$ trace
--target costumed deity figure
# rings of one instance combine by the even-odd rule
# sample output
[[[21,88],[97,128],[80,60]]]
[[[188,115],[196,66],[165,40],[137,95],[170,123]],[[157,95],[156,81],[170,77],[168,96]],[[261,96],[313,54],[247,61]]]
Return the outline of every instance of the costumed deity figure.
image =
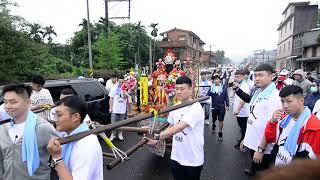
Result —
[[[132,109],[130,105],[130,103],[136,105],[137,101],[137,93],[136,95],[137,89],[137,74],[132,68],[131,71],[128,73],[124,75],[124,80],[122,84],[121,85],[121,90],[125,91],[126,92],[130,95],[129,99],[128,99],[129,101],[127,109],[129,111],[126,113],[130,114],[132,113]],[[133,110],[137,111],[137,106],[134,106]],[[132,103],[133,102],[135,103]]]
[[[137,73],[132,70],[134,69],[131,69],[130,72],[124,75],[124,81],[122,85],[121,86],[122,90],[126,91],[130,95],[134,95],[135,91],[134,91],[136,87],[137,83]]]
[[[148,85],[148,78],[144,69],[143,70],[140,77],[140,109],[143,110],[145,109],[148,104],[148,98],[149,94]]]
[[[174,95],[175,81],[179,76],[184,75],[185,75],[184,71],[182,71],[180,66],[180,62],[174,62],[176,61],[176,57],[172,49],[168,49],[165,55],[164,60],[160,59],[157,63],[157,70],[152,74],[153,82],[153,89],[155,93],[154,104],[156,108],[162,108],[164,107],[173,105],[174,99]]]

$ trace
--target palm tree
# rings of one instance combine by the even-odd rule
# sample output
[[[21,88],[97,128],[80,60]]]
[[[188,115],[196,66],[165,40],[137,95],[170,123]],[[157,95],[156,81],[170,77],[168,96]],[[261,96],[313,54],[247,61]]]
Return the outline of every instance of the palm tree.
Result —
[[[82,21],[78,26],[82,26],[83,28],[87,28],[87,20],[83,18]]]
[[[47,27],[49,26],[45,27],[44,31],[45,29],[45,32],[43,34],[43,39],[48,36],[48,38],[47,38],[49,43],[53,42],[52,41],[52,37],[51,36],[52,34],[56,36],[57,36],[56,32],[54,31],[53,26],[51,26]]]
[[[34,39],[35,41],[40,42],[42,41],[41,35],[42,36],[44,32],[43,33],[42,28],[39,24],[35,23],[36,24],[29,24],[30,30],[29,34],[28,32],[29,37]]]

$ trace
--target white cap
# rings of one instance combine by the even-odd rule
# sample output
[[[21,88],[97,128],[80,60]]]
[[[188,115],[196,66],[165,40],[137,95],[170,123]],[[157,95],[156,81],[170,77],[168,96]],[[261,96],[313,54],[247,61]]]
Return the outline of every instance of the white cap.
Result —
[[[103,78],[99,78],[98,80],[100,83],[104,83],[105,82]]]
[[[287,69],[283,69],[280,73],[280,75],[285,75],[285,76],[289,74],[289,71]]]

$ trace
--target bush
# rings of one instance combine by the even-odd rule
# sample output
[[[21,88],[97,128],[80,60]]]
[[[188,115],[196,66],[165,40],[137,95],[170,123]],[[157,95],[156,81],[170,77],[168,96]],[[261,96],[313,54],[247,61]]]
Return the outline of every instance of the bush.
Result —
[[[123,78],[123,76],[126,72],[125,70],[121,70],[113,69],[112,70],[108,69],[102,69],[98,70],[95,70],[94,73],[94,78],[102,78],[106,81],[111,78],[113,74],[117,75],[119,78]]]

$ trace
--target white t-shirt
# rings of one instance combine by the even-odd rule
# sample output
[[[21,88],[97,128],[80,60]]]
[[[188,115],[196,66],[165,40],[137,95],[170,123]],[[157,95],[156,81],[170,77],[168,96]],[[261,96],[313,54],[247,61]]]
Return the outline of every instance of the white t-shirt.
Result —
[[[7,119],[11,118],[10,117],[9,114],[5,111],[4,104],[3,104],[1,105],[0,106],[0,121]]]
[[[106,88],[108,93],[110,93],[111,89],[117,85],[119,83],[113,84],[111,79],[109,79],[106,83],[105,89]]]
[[[284,148],[284,145],[289,134],[294,125],[295,125],[296,121],[293,119],[292,118],[286,128],[283,129],[281,134],[280,134],[278,142],[279,148],[276,158],[275,163],[275,165],[279,165],[286,164],[290,163],[292,160],[293,156],[291,156],[289,152]],[[296,149],[297,151],[298,146],[297,144]]]
[[[97,137],[96,135],[90,135],[86,137],[74,143],[74,144],[70,158],[69,167],[73,177],[73,179],[78,180],[102,180],[103,178],[103,161],[102,150]]]
[[[247,81],[250,91],[251,94],[253,89],[255,87],[255,83],[251,80],[250,79],[249,77]]]
[[[113,88],[112,87],[108,97],[113,98],[113,100],[112,113],[123,114],[125,114],[126,113],[127,99],[124,99],[123,96],[124,96],[123,93],[126,93],[120,90],[121,91],[119,95],[117,91],[117,86]]]
[[[235,116],[240,117],[248,117],[250,112],[249,106],[246,102],[240,110],[239,114]],[[235,113],[236,109],[238,109],[241,99],[238,95],[235,94],[233,104],[233,113]],[[250,89],[248,83],[244,81],[244,82],[241,83],[239,88],[244,92],[248,94],[250,94]]]
[[[11,139],[13,143],[16,143],[23,135],[25,124],[25,122],[18,124],[14,124],[8,123],[8,132]]]
[[[33,91],[31,96],[30,98],[32,102],[32,106],[36,106],[48,104],[51,105],[53,105],[53,100],[49,91],[49,90],[43,88],[39,91]]]
[[[314,113],[319,120],[320,118],[320,100],[317,100],[312,111],[313,115]]]
[[[199,97],[201,97],[206,96],[208,92],[209,92],[211,87],[200,87],[199,90]],[[208,80],[206,81],[200,81],[200,86],[211,86],[212,84],[212,82]],[[211,104],[211,100],[210,98],[202,102],[203,103]],[[217,93],[219,91],[218,89]]]
[[[267,122],[271,119],[274,112],[275,111],[282,108],[281,100],[279,96],[279,92],[276,88],[269,97],[268,99],[256,99],[251,108],[252,110],[253,108],[253,113],[250,112],[248,119],[246,133],[244,139],[244,145],[250,149],[256,151],[257,151],[258,147],[259,146],[264,135],[265,129]],[[265,154],[270,154],[271,151],[273,147],[273,144],[270,144],[266,147]]]
[[[192,105],[170,112],[168,118],[168,122],[173,125],[177,125],[181,121],[183,121],[189,125],[188,127],[183,130],[184,131],[173,135],[172,146],[171,159],[178,162],[181,165],[186,166],[190,166],[194,167],[203,165],[204,161],[204,112],[199,102]]]
[[[50,93],[49,90],[42,88],[39,92],[35,91],[33,91],[31,97],[30,97],[32,104],[32,106],[47,105],[51,105],[51,107],[54,103]],[[37,115],[45,119],[48,119],[50,115],[49,112],[50,111],[43,111],[45,112],[37,113]]]
[[[292,85],[294,80],[290,78],[288,78],[284,80],[284,84],[287,85]]]

